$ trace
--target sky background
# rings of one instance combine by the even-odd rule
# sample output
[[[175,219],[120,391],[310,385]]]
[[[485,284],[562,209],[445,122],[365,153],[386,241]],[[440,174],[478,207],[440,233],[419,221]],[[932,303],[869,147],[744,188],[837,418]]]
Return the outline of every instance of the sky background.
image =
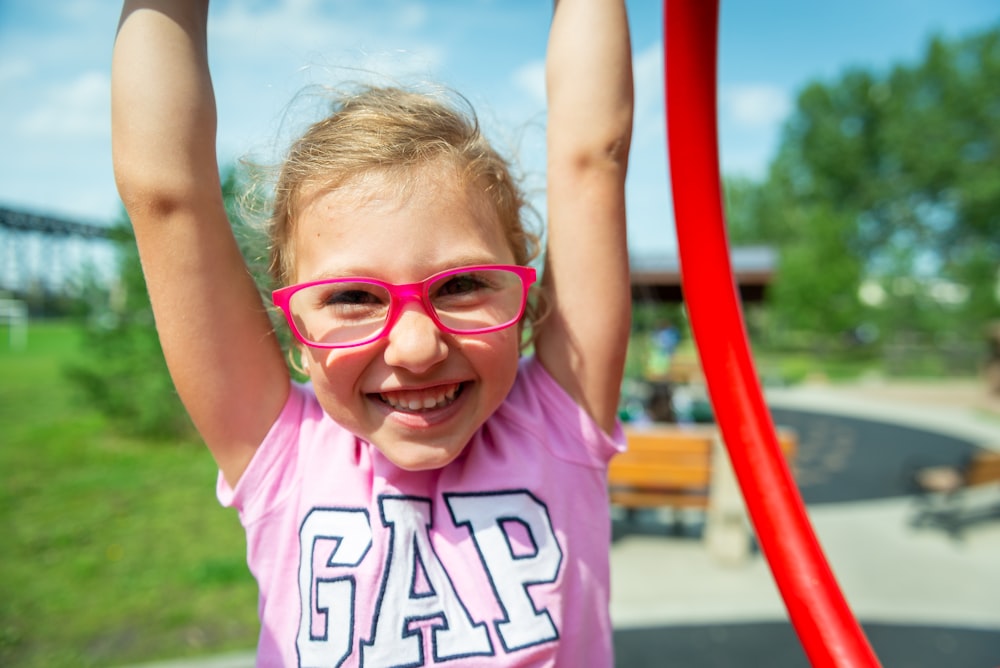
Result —
[[[372,80],[372,72],[390,76],[390,81],[444,83],[470,98],[492,138],[523,167],[531,190],[544,185],[542,146],[544,133],[543,62],[551,2],[540,0],[216,0],[210,10],[210,58],[219,109],[218,153],[223,164],[245,156],[264,163],[275,160],[290,136],[321,113],[315,87],[351,80]],[[111,170],[109,121],[110,55],[120,7],[112,0],[0,0],[0,206],[103,224],[118,218],[120,207]],[[724,174],[762,177],[776,149],[782,125],[803,85],[816,79],[831,83],[850,66],[883,72],[896,64],[917,62],[932,34],[956,38],[1000,24],[1000,3],[994,0],[846,0],[833,3],[802,0],[728,0],[721,3],[719,61],[719,117],[721,164]],[[637,106],[628,194],[632,252],[672,251],[675,247],[667,174],[662,86],[662,8],[660,0],[630,0]]]

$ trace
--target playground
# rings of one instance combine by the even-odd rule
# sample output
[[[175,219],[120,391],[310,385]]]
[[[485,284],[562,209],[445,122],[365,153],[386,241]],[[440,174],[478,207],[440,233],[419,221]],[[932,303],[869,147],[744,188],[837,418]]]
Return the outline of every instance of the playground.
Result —
[[[610,469],[612,617],[617,666],[816,666],[838,668],[995,666],[1000,660],[1000,581],[995,567],[1000,546],[1000,347],[996,346],[981,378],[902,384],[869,374],[842,384],[817,375],[795,385],[773,385],[755,369],[742,307],[760,298],[778,265],[770,249],[728,246],[718,157],[716,82],[718,3],[665,2],[665,96],[678,101],[666,108],[667,144],[670,172],[679,256],[671,267],[633,263],[634,299],[660,292],[665,275],[675,284],[697,357],[692,365],[673,357],[682,336],[675,319],[649,320],[651,383],[620,409],[630,447]],[[11,442],[45,441],[66,477],[91,465],[104,477],[83,480],[71,503],[140,545],[142,554],[131,554],[124,540],[94,541],[89,526],[61,512],[71,504],[43,501],[24,453],[9,447],[10,500],[17,500],[18,525],[10,520],[17,550],[32,551],[29,559],[8,547],[9,563],[20,570],[5,583],[10,604],[0,631],[0,649],[60,644],[31,636],[44,624],[28,620],[42,596],[13,596],[28,585],[34,553],[69,546],[87,557],[73,567],[73,578],[113,591],[101,575],[115,569],[128,589],[140,589],[122,566],[145,570],[162,551],[149,546],[172,543],[131,512],[162,487],[100,469],[115,457],[139,460],[134,442],[115,440],[90,453],[62,435],[67,426],[45,414],[52,435],[23,425],[35,409],[10,382],[6,411]],[[238,650],[214,657],[143,664],[140,668],[247,668],[256,661],[241,635],[254,626],[236,622],[216,639],[198,621],[181,620],[185,643],[206,652]],[[105,638],[87,637],[93,656],[117,656],[116,664],[175,654],[135,648],[144,629],[160,625],[94,595],[92,609],[113,611],[130,619]],[[225,589],[244,574],[241,563],[196,554],[197,571],[174,591]],[[0,303],[12,369],[20,367],[31,344],[25,327],[27,308],[17,299]],[[825,330],[835,344],[863,345],[873,325],[855,317]],[[83,606],[62,600],[63,587],[52,586],[43,599],[67,619]],[[617,388],[616,382],[597,384],[611,425]],[[97,439],[104,423],[84,423],[81,439]],[[31,521],[38,506],[64,523]],[[68,405],[76,400],[53,382],[52,396]],[[435,320],[444,331],[470,334],[491,331],[447,326]],[[170,510],[183,509],[191,499],[166,498]],[[162,478],[187,478],[186,471],[163,468]],[[580,511],[574,505],[567,526],[578,531]],[[389,316],[371,334],[383,335],[395,322]],[[371,343],[360,338],[336,342],[336,348]],[[132,537],[135,525],[150,531],[151,539]],[[304,345],[321,347],[326,342],[297,335]],[[504,273],[533,270],[501,266],[487,271]],[[598,474],[591,487],[602,492],[605,480]],[[207,466],[197,473],[208,481],[215,469]],[[197,551],[196,540],[172,542]],[[57,403],[44,409],[63,418]],[[129,496],[114,496],[114,488],[129,489]]]

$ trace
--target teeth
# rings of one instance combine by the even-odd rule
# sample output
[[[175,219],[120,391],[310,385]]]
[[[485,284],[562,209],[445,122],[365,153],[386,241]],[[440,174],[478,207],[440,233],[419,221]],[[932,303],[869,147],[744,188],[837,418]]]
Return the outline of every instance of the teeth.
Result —
[[[381,400],[395,409],[416,412],[423,410],[431,410],[445,406],[453,401],[460,387],[458,384],[449,387],[446,391],[439,391],[433,394],[426,394],[418,392],[402,392],[390,394],[379,394]]]

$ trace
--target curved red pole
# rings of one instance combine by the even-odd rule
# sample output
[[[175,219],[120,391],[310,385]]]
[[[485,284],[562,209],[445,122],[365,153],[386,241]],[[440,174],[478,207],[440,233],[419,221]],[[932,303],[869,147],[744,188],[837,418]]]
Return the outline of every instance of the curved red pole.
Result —
[[[723,213],[716,120],[716,77],[718,0],[665,0],[665,81],[669,159],[684,295],[713,407],[759,541],[804,649],[813,667],[864,667],[881,665],[843,597],[810,524],[805,508],[779,447],[774,427],[762,394],[751,356],[729,255]]]

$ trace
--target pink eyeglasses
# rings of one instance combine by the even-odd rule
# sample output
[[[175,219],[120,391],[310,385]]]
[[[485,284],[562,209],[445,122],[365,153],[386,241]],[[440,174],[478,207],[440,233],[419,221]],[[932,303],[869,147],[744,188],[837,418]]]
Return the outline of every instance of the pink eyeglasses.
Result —
[[[295,337],[305,345],[320,348],[346,348],[364,345],[386,337],[401,314],[405,301],[417,301],[442,331],[457,334],[481,334],[504,329],[519,321],[524,314],[529,288],[537,280],[534,268],[511,265],[483,265],[457,268],[438,273],[418,283],[397,285],[370,278],[339,278],[314,281],[280,288],[272,293],[273,303],[282,310]]]

